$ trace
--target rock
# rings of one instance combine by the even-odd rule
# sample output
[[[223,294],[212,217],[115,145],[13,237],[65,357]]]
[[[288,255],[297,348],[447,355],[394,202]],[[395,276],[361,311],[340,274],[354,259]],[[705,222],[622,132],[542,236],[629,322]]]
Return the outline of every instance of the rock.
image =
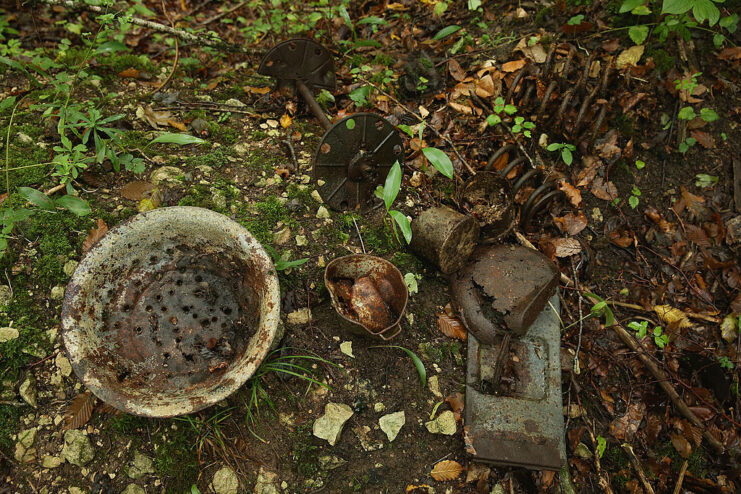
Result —
[[[227,201],[226,196],[224,192],[218,189],[211,189],[212,196],[211,194],[211,200],[215,207],[221,209],[226,209],[227,205]]]
[[[34,141],[33,140],[30,136],[24,133],[20,132],[19,131],[16,135],[17,140],[22,144],[30,144]]]
[[[132,483],[131,482],[122,492],[122,494],[146,494],[146,491],[141,487],[136,484]],[[72,494],[71,490],[70,489],[70,494]]]
[[[37,427],[34,427],[20,431],[17,435],[17,441],[15,451],[15,460],[22,463],[27,463],[33,461],[36,455],[36,450],[32,447],[34,442],[37,431]]]
[[[325,471],[333,470],[347,463],[347,461],[340,457],[335,455],[325,455],[318,458],[320,468]]]
[[[357,386],[358,390],[358,394],[366,403],[370,403],[376,400],[377,396],[377,393],[372,384],[370,380],[366,379],[358,379]]]
[[[18,338],[19,334],[18,329],[11,327],[4,327],[0,329],[0,343],[6,342],[14,339]]]
[[[316,201],[321,204],[324,202],[321,196],[317,190],[313,190],[311,193],[311,197]]]
[[[163,166],[151,172],[150,181],[154,186],[165,183],[180,183],[179,179],[183,177],[183,172],[179,168],[171,166]]]
[[[574,450],[574,454],[580,458],[586,460],[590,460],[593,458],[593,454],[591,450],[583,443],[581,442],[577,444]]]
[[[89,438],[80,430],[72,429],[66,431],[64,435],[64,446],[62,452],[62,456],[70,463],[82,467],[91,461],[95,457],[95,452]]]
[[[152,459],[138,451],[134,451],[134,456],[132,461],[129,465],[127,471],[128,476],[132,479],[140,479],[146,475],[154,473],[154,467]]]
[[[65,288],[62,286],[54,286],[51,291],[51,299],[56,300],[60,300],[64,298]]]
[[[254,489],[254,494],[278,494],[279,491],[277,487],[278,478],[276,474],[261,467],[260,468],[258,476]]]
[[[398,412],[393,413],[382,416],[379,420],[379,425],[381,429],[387,436],[390,442],[393,442],[402,427],[405,423],[405,413],[403,410]]]
[[[298,198],[294,198],[289,201],[286,205],[287,208],[292,212],[297,212],[303,209],[304,207],[300,200]]]
[[[291,234],[291,230],[287,225],[280,230],[274,233],[273,236],[274,243],[277,245],[282,245],[289,241]]]
[[[68,276],[73,276],[74,272],[79,264],[79,262],[75,260],[69,260],[64,264],[63,268],[63,272]]]
[[[386,406],[381,402],[378,402],[374,404],[374,411],[378,413],[380,413],[386,410]]]
[[[338,440],[345,424],[353,414],[352,410],[348,405],[330,402],[325,407],[325,413],[314,422],[313,427],[313,435],[321,439],[327,440],[330,445],[334,446]]]
[[[224,104],[226,105],[238,107],[242,108],[247,106],[246,104],[235,98],[229,98]]]
[[[303,308],[292,312],[287,315],[287,323],[293,325],[304,325],[309,323],[312,317],[311,310],[308,308]]]
[[[37,407],[37,396],[36,383],[34,378],[32,374],[28,373],[19,388],[19,393],[21,397],[24,401],[30,405],[35,408]]]
[[[223,467],[214,474],[212,482],[212,487],[216,494],[237,494],[239,487],[239,480],[235,472],[229,467]]]
[[[439,388],[439,376],[435,375],[428,378],[428,387],[432,394],[437,397],[442,398],[443,396]]]
[[[497,483],[492,489],[489,494],[505,494],[506,492],[504,488],[501,483]]]
[[[326,207],[322,206],[320,206],[317,211],[316,216],[319,219],[328,219],[331,217],[329,212]]]
[[[457,429],[454,413],[449,410],[443,412],[435,419],[425,423],[425,426],[430,433],[437,434],[452,435],[456,433]]]
[[[243,156],[247,155],[251,153],[251,149],[250,146],[244,143],[236,143],[233,149],[236,153],[241,156]]]
[[[306,246],[308,243],[308,241],[305,235],[296,235],[295,237],[296,245],[300,247],[302,246]]]
[[[55,364],[63,376],[68,377],[71,375],[72,369],[71,365],[68,359],[60,352],[55,359]]]
[[[69,494],[86,494],[88,493],[84,490],[80,488],[75,486],[72,486],[68,488],[69,492]],[[127,493],[130,494],[132,493]],[[135,493],[136,494],[136,490]]]
[[[353,430],[360,443],[363,450],[367,452],[375,451],[382,449],[384,445],[382,441],[372,439],[370,436],[371,429],[367,426],[355,426]]]
[[[52,455],[46,455],[42,460],[42,467],[44,468],[51,469],[59,467],[64,461],[64,459],[60,457],[50,456]]]
[[[354,359],[354,355],[352,349],[352,342],[350,341],[345,341],[340,344],[340,351],[344,354]]]
[[[7,306],[12,300],[12,289],[7,285],[0,285],[0,307]]]

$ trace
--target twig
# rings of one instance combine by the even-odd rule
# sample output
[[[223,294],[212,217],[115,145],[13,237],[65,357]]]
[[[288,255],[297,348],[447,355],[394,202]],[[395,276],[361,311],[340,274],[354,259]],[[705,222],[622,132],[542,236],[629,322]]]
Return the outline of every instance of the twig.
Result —
[[[288,147],[292,159],[294,172],[299,170],[299,165],[294,148],[291,142],[290,138],[283,140],[284,144]]]
[[[725,453],[725,447],[713,436],[680,396],[669,382],[668,377],[654,362],[640,343],[626,330],[621,325],[616,323],[610,327],[618,334],[623,343],[636,353],[642,362],[655,378],[658,383],[666,393],[677,408],[691,423],[703,431],[703,436],[714,449],[721,453]]]
[[[244,6],[248,2],[243,1],[234,7],[224,12],[218,14],[214,16],[199,23],[199,25],[204,26],[209,24],[214,21],[219,19],[224,16],[232,13]]]
[[[517,241],[522,245],[529,248],[537,251],[538,250],[523,234],[516,230],[513,230]],[[568,286],[574,282],[564,274],[560,273],[561,282]]]
[[[608,304],[615,306],[623,307],[636,310],[645,312],[648,310],[643,307],[637,304],[626,303],[622,302],[614,301],[607,301]],[[719,323],[720,321],[716,318],[702,314],[691,313],[689,312],[684,312],[688,317],[714,323]]]
[[[579,331],[577,344],[574,361],[573,369],[575,374],[580,374],[579,361],[579,354],[582,342],[583,328],[583,312],[582,305],[583,299],[578,282],[578,276],[574,262],[571,256],[571,262],[574,279],[574,285],[578,297],[579,325]]]
[[[386,96],[402,108],[405,112],[414,117],[421,123],[425,122],[424,118],[412,111],[392,95],[382,89],[374,83],[361,77],[360,80],[373,87],[378,91]],[[427,126],[435,135],[447,143],[453,150],[459,160],[472,175],[476,175],[476,171],[472,168],[458,151],[456,147],[450,138],[446,136],[444,136],[432,126]]]
[[[366,254],[366,251],[362,237],[362,236],[359,229],[355,219],[353,216],[353,222],[357,233],[360,240],[362,249],[364,254]]]
[[[240,52],[251,55],[257,54],[257,50],[249,50],[228,42],[195,34],[179,29],[167,26],[156,22],[150,21],[135,17],[127,18],[127,22],[156,31],[171,34],[185,41],[192,42],[201,45],[217,48],[223,48],[235,52]],[[100,7],[72,0],[39,0],[41,3],[85,10],[97,14],[105,14],[106,10]]]
[[[598,444],[593,432],[591,425],[586,428],[590,435],[595,451],[594,457],[595,465],[599,480],[599,484],[605,494],[613,494],[609,481],[607,477],[603,476],[598,448]]]
[[[179,56],[179,45],[177,37],[174,38],[175,48],[175,56],[172,69],[170,73],[163,83],[151,92],[150,95],[154,95],[165,87],[170,81],[175,73],[178,64]],[[161,0],[162,7],[164,15],[168,20],[173,28],[175,27],[175,23],[167,11],[166,6],[164,0]]]
[[[683,482],[687,469],[688,465],[688,461],[686,460],[685,460],[681,468],[677,482],[673,491],[673,494],[678,494],[680,493]]]
[[[15,466],[17,471],[19,471],[24,477],[28,483],[31,487],[34,493],[38,494],[38,491],[33,483],[32,483],[30,475],[23,470],[20,465],[16,463],[13,459],[6,455],[0,447],[0,453],[10,464]]]
[[[66,187],[66,184],[62,183],[44,192],[45,195],[50,196]]]
[[[623,443],[621,446],[623,450],[627,453],[632,464],[635,469],[636,470],[645,490],[646,494],[655,494],[655,492],[650,484],[647,479],[645,473],[638,460],[631,445],[627,443]]]

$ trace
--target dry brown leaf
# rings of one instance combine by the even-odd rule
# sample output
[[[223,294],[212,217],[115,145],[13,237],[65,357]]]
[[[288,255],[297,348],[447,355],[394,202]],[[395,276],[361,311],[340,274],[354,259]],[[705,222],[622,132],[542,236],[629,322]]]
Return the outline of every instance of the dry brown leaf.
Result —
[[[463,393],[455,392],[447,397],[445,401],[450,405],[453,412],[455,416],[456,421],[460,420],[462,411],[464,410],[465,403]]]
[[[466,74],[459,63],[455,59],[451,58],[448,62],[448,70],[450,74],[456,81],[461,82],[466,78]]]
[[[664,219],[657,209],[651,206],[647,206],[644,213],[650,220],[656,224],[663,233],[671,234],[675,231],[676,227],[673,223],[671,223]]]
[[[718,58],[722,60],[726,60],[728,61],[733,60],[737,60],[741,59],[741,47],[737,46],[729,47],[724,49],[718,54]]]
[[[685,228],[687,233],[687,238],[702,248],[710,248],[712,245],[705,231],[701,228],[695,225],[687,224]]]
[[[88,422],[92,415],[96,398],[89,390],[80,394],[75,398],[67,409],[64,416],[64,429],[76,429],[82,427]]]
[[[611,435],[612,435],[619,440],[630,440],[637,431],[643,419],[645,412],[645,404],[641,403],[633,403],[628,406],[626,413],[621,417],[612,421],[609,427]]]
[[[692,130],[690,133],[691,136],[696,139],[698,143],[707,149],[715,148],[715,142],[713,138],[709,133],[699,130]]]
[[[501,91],[501,82],[500,80],[498,91],[493,80],[491,75],[487,74],[476,82],[476,87],[475,91],[476,95],[482,98],[490,98],[498,95]]]
[[[246,86],[242,89],[247,93],[249,93],[261,95],[269,93],[271,90],[271,86],[257,87]]]
[[[134,181],[127,184],[119,190],[122,197],[129,200],[139,201],[149,192],[154,188],[154,185],[149,182],[145,181]]]
[[[154,129],[158,130],[160,126],[167,126],[172,116],[170,112],[166,111],[154,111],[151,107],[143,108],[139,106],[136,111],[136,116],[140,119],[146,122]]]
[[[434,488],[426,484],[422,484],[418,485],[408,484],[405,490],[406,494],[434,494],[435,492]]]
[[[665,325],[674,327],[680,329],[687,329],[693,326],[684,312],[669,305],[654,305],[652,308]]]
[[[97,227],[92,228],[89,233],[84,240],[82,246],[82,251],[85,252],[89,250],[96,242],[98,242],[108,230],[108,228],[106,224],[100,217],[97,221]]]
[[[621,228],[617,228],[609,232],[609,237],[612,242],[624,248],[630,246],[633,242],[633,238],[625,230]]]
[[[672,444],[678,453],[684,458],[689,458],[692,451],[692,447],[690,443],[683,435],[677,433],[673,433],[670,435]]]
[[[616,68],[621,69],[629,65],[637,65],[645,50],[645,45],[637,45],[625,50],[618,55],[616,63]]]
[[[121,78],[133,78],[137,79],[140,75],[140,71],[137,69],[133,68],[129,68],[120,72],[118,75]]]
[[[558,227],[562,232],[567,233],[572,236],[576,235],[585,229],[587,225],[587,218],[581,210],[576,213],[568,213],[561,217],[555,217],[554,221]]]
[[[453,338],[457,338],[465,341],[467,336],[467,332],[465,328],[458,318],[449,316],[448,314],[442,313],[437,315],[438,326],[441,332],[447,336]]]
[[[575,207],[580,207],[582,200],[581,192],[575,187],[569,183],[564,180],[558,183],[558,187],[567,197],[571,203]]]
[[[600,199],[607,201],[612,201],[617,197],[618,193],[616,186],[610,181],[606,181],[603,177],[596,177],[593,181],[591,187],[591,191],[594,196]]]
[[[466,479],[466,483],[476,482],[483,481],[488,481],[491,473],[491,468],[485,464],[477,462],[471,462],[468,467]]]
[[[520,59],[521,60],[516,60],[504,63],[501,68],[502,71],[507,73],[514,72],[523,68],[526,64],[526,60]]]
[[[187,126],[184,124],[180,122],[170,119],[168,119],[166,123],[174,128],[179,130],[183,132],[187,132]]]
[[[205,89],[206,91],[210,91],[216,88],[221,81],[222,81],[222,77],[217,77],[208,84]]]
[[[473,108],[467,105],[462,105],[451,101],[448,104],[450,107],[459,112],[469,115],[473,114]]]
[[[123,412],[107,403],[102,402],[97,408],[99,413],[111,415],[115,417],[119,416],[123,414]]]
[[[555,253],[553,254],[557,257],[568,257],[572,255],[578,254],[582,249],[580,242],[574,238],[559,238],[551,240],[551,242],[555,248]]]
[[[430,474],[432,478],[438,481],[449,481],[458,477],[464,470],[463,466],[453,460],[445,460],[436,464]]]
[[[582,158],[584,168],[578,173],[576,187],[583,187],[589,185],[594,179],[599,168],[603,167],[603,162],[595,156],[586,156]]]
[[[536,63],[540,64],[545,62],[547,58],[547,54],[543,46],[539,43],[535,44],[532,46],[528,46],[529,38],[527,37],[520,40],[516,46],[514,51],[519,51],[523,53],[528,59],[532,60]]]

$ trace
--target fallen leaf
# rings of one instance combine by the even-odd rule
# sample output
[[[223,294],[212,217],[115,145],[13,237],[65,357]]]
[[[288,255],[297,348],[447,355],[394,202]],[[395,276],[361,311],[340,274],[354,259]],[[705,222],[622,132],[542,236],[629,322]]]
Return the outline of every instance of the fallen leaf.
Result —
[[[564,24],[560,27],[562,31],[567,34],[575,34],[580,33],[587,32],[593,29],[594,25],[589,22],[582,22],[579,24],[574,25],[568,24]]]
[[[242,89],[247,93],[258,94],[260,95],[269,93],[271,90],[271,86],[257,87],[246,86]]]
[[[630,246],[633,242],[633,238],[625,230],[621,228],[617,228],[609,232],[609,237],[612,242],[624,248]]]
[[[668,234],[672,234],[676,229],[675,225],[671,223],[664,219],[657,209],[652,206],[647,206],[644,213],[648,218],[658,226],[661,232]]]
[[[637,45],[623,51],[618,55],[616,63],[616,67],[620,69],[624,68],[629,65],[636,65],[644,53],[645,47],[644,45]]]
[[[82,246],[82,251],[85,252],[89,250],[108,230],[108,228],[106,224],[100,217],[97,221],[97,227],[92,228],[89,233],[84,240]]]
[[[630,404],[625,414],[621,417],[612,421],[609,426],[610,434],[619,440],[630,440],[637,431],[643,419],[645,412],[645,404],[639,402]]]
[[[434,494],[435,492],[434,488],[426,484],[415,485],[409,484],[411,485],[407,485],[406,490],[405,489],[406,494]],[[390,4],[388,7],[390,8]]]
[[[462,105],[451,101],[448,104],[450,107],[459,112],[470,115],[473,114],[473,108],[469,106],[465,105]]]
[[[601,177],[596,177],[593,181],[591,187],[591,191],[594,196],[600,199],[607,201],[611,201],[617,198],[618,192],[616,187],[611,181],[607,181]]]
[[[702,248],[710,248],[712,245],[707,235],[703,229],[695,225],[687,224],[686,226],[687,238]]]
[[[64,429],[78,429],[88,422],[92,415],[96,398],[89,390],[76,396],[64,414]]]
[[[143,212],[155,209],[161,204],[162,198],[162,193],[158,188],[154,188],[148,195],[148,196],[141,200],[138,206],[139,212]]]
[[[562,232],[567,233],[572,236],[575,236],[586,228],[588,222],[586,217],[582,211],[578,211],[577,214],[572,213],[568,213],[561,217],[555,217],[554,221],[558,227]]]
[[[135,201],[139,201],[154,188],[154,185],[146,181],[134,181],[127,184],[120,189],[120,195],[126,199]]]
[[[459,63],[455,59],[451,58],[448,62],[448,70],[450,74],[456,81],[461,82],[466,78],[466,74]]]
[[[572,255],[578,254],[582,249],[580,242],[574,238],[559,238],[551,240],[551,244],[555,247],[555,251],[554,255],[557,257],[568,257]]]
[[[693,326],[687,317],[687,315],[682,311],[669,305],[654,305],[652,308],[665,325],[680,329],[687,329]]]
[[[690,443],[683,435],[677,433],[673,433],[670,435],[672,444],[677,452],[684,458],[689,458],[692,451],[692,447]]]
[[[603,162],[595,156],[585,156],[582,160],[583,166],[584,166],[577,176],[577,180],[576,187],[583,187],[589,185],[594,179],[599,168],[603,167]]]
[[[463,466],[453,460],[445,460],[436,464],[430,474],[432,478],[438,481],[449,481],[458,477],[464,470]]]
[[[501,92],[501,81],[499,81],[499,88],[496,87],[491,75],[487,74],[476,82],[476,87],[475,91],[476,95],[482,98],[490,98],[497,95]]]
[[[154,111],[151,107],[143,108],[139,106],[136,111],[136,116],[140,119],[146,122],[154,129],[159,129],[160,126],[167,126],[172,114],[167,111]]]
[[[438,326],[441,332],[447,336],[453,338],[457,338],[465,341],[467,336],[467,332],[465,328],[458,318],[450,316],[444,313],[442,313],[437,315]]]
[[[283,129],[288,128],[292,123],[292,118],[287,114],[283,114],[280,119],[280,124]]]
[[[540,64],[545,62],[547,58],[547,54],[545,50],[541,44],[537,43],[531,46],[528,46],[529,38],[527,37],[520,40],[516,46],[514,51],[519,51],[523,53],[528,59],[532,60],[536,63]]]
[[[221,81],[222,81],[222,77],[218,77],[216,78],[210,82],[208,84],[205,88],[206,91],[210,91],[216,88]]]
[[[722,50],[718,55],[719,59],[728,61],[733,60],[737,60],[741,59],[741,46],[735,46],[733,47],[729,47]]]
[[[445,401],[450,405],[453,412],[455,416],[457,421],[460,420],[462,411],[464,410],[464,394],[456,392],[447,397]]]
[[[138,79],[140,74],[140,70],[133,68],[128,68],[118,73],[119,78],[131,78]]]
[[[171,119],[167,119],[167,124],[183,132],[187,132],[187,128],[186,125],[180,122]]]
[[[566,196],[574,207],[580,207],[582,200],[581,192],[575,187],[563,179],[562,181],[558,183],[558,187]]]
[[[699,130],[692,130],[690,133],[691,136],[696,139],[698,143],[707,149],[715,148],[715,142],[713,138],[709,133]]]
[[[466,483],[485,481],[489,479],[491,472],[491,468],[485,464],[477,462],[470,462],[468,468],[466,479]]]
[[[514,72],[524,67],[527,62],[523,59],[519,59],[521,60],[516,60],[504,63],[501,68],[502,71],[509,73]]]

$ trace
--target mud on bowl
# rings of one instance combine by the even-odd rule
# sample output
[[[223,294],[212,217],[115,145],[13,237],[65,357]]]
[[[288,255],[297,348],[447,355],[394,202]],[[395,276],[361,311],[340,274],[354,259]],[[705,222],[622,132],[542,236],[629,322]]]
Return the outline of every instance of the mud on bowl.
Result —
[[[74,371],[88,389],[105,402],[123,411],[141,416],[166,417],[195,412],[222,400],[235,391],[252,375],[268,353],[278,328],[280,300],[278,279],[271,258],[247,230],[221,214],[197,207],[168,207],[143,213],[109,231],[84,257],[68,284],[62,310],[62,327],[64,342]]]

